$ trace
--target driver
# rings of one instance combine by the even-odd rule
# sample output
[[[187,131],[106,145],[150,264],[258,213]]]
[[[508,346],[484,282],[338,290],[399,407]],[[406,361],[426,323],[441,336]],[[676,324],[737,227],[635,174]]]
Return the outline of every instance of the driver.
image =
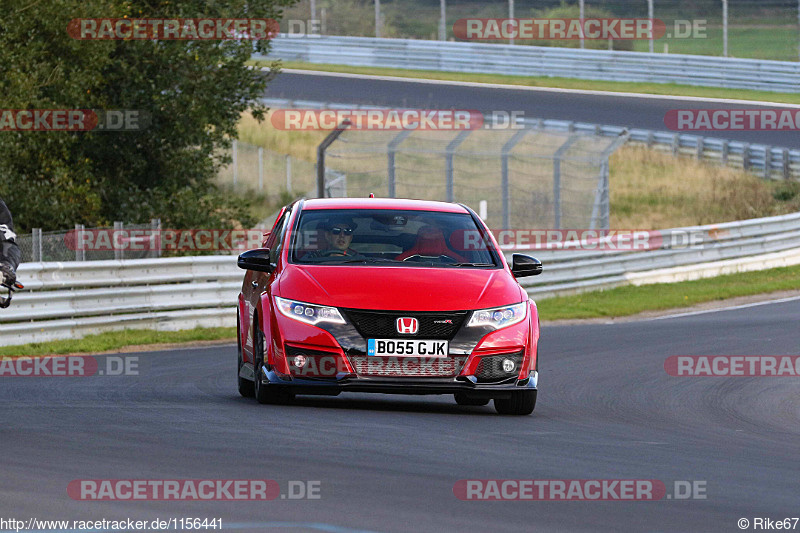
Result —
[[[16,280],[16,270],[21,260],[21,253],[15,241],[16,236],[11,215],[5,203],[0,198],[0,284],[8,286],[13,285]]]
[[[353,237],[354,230],[357,229],[357,225],[350,217],[344,216],[333,217],[324,224],[322,235],[324,242],[322,243],[324,247],[307,255],[308,258],[331,257],[353,257],[362,255],[350,247]]]

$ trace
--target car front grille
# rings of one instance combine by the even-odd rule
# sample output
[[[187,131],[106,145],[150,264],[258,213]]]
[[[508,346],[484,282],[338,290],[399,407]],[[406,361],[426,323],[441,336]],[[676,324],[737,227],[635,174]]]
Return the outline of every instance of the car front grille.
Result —
[[[347,317],[359,333],[366,339],[375,338],[400,338],[396,328],[396,319],[403,317],[412,317],[417,319],[419,323],[418,333],[414,335],[415,338],[437,340],[451,340],[462,325],[467,316],[468,312],[464,311],[456,312],[418,312],[351,310],[344,310]]]
[[[488,356],[483,356],[476,369],[475,376],[480,383],[497,382],[517,376],[520,371],[520,367],[523,361],[523,355],[521,352],[514,354],[507,354]],[[510,372],[503,371],[502,363],[505,358],[514,361],[514,369]]]
[[[400,377],[456,377],[466,361],[466,357],[451,357],[435,358],[413,357],[386,357],[364,356],[349,356],[350,361],[359,376]]]

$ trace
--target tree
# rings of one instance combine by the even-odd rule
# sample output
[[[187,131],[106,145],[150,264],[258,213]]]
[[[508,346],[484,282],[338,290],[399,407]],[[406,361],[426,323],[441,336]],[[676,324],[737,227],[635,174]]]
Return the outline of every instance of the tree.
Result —
[[[291,5],[295,0],[129,0],[125,1],[103,0],[0,0],[0,92],[4,109],[63,109],[142,110],[152,117],[146,130],[124,132],[0,131],[0,196],[7,201],[20,228],[65,229],[79,222],[91,227],[116,221],[143,222],[158,216],[170,227],[228,226],[252,223],[239,199],[225,198],[211,181],[221,166],[230,162],[226,154],[241,113],[249,108],[260,119],[266,109],[257,102],[280,65],[276,64],[269,74],[247,68],[245,64],[254,48],[264,53],[270,44],[264,40],[75,40],[66,33],[69,21],[80,18],[255,18],[280,19],[282,7]]]

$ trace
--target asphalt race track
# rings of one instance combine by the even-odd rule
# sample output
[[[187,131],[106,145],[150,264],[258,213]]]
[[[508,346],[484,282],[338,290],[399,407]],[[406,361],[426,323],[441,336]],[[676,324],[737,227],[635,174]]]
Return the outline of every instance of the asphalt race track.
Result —
[[[291,406],[263,406],[239,396],[234,386],[235,346],[139,353],[139,375],[59,378],[2,377],[0,500],[5,517],[52,519],[146,519],[180,517],[223,518],[226,529],[242,531],[284,530],[297,531],[738,531],[738,518],[799,516],[800,377],[669,377],[662,366],[669,355],[799,355],[800,299],[748,308],[652,321],[602,325],[544,327],[541,345],[541,390],[536,412],[530,417],[497,416],[492,407],[458,407],[450,397],[416,397],[346,394],[332,398],[301,397]],[[105,502],[71,500],[65,489],[73,479],[275,479],[284,491],[289,480],[320,480],[321,499],[271,502],[127,501]],[[536,502],[462,502],[452,494],[456,480],[471,479],[656,479],[664,481],[670,494],[675,480],[706,481],[707,500]]]
[[[566,120],[665,131],[664,116],[670,109],[753,109],[776,108],[772,105],[679,100],[669,98],[624,96],[611,93],[601,95],[568,93],[558,91],[515,89],[467,86],[443,83],[435,84],[413,81],[385,80],[348,76],[291,72],[282,72],[269,84],[266,97],[406,108],[445,109],[466,109],[484,111],[522,111],[524,117]],[[724,131],[720,132],[685,132],[713,137],[792,148],[800,148],[800,131]]]

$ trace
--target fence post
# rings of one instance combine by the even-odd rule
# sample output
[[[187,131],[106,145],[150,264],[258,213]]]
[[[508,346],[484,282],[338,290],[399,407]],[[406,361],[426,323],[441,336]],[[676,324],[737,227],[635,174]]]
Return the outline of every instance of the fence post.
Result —
[[[238,141],[233,139],[232,152],[233,178],[233,183],[234,189],[237,185],[238,173]]]
[[[396,197],[396,187],[395,164],[395,155],[397,148],[414,130],[403,130],[388,143],[387,148],[388,195],[391,199]]]
[[[502,205],[503,229],[511,229],[510,198],[510,184],[508,162],[510,152],[519,141],[531,130],[529,129],[523,129],[514,134],[512,138],[503,145],[501,152],[501,191]]]
[[[286,190],[291,193],[292,190],[292,161],[291,157],[288,153],[285,157],[286,177]]]
[[[151,220],[151,228],[152,232],[151,243],[151,256],[155,258],[161,257],[162,253],[161,225],[161,218],[155,218]]]
[[[75,224],[74,228],[75,230],[74,240],[75,244],[75,261],[86,261],[86,256],[85,249],[82,249],[81,244],[83,242],[82,235],[85,226],[81,224]]]
[[[114,224],[114,232],[115,234],[114,241],[117,241],[118,237],[117,236],[117,232],[123,232],[124,228],[123,222],[115,221]],[[122,248],[116,247],[114,249],[114,260],[124,260],[124,252]]]
[[[454,167],[453,160],[455,151],[471,132],[471,130],[466,130],[459,133],[454,140],[450,142],[446,148],[446,197],[448,202],[455,202],[454,185]]]
[[[319,198],[325,198],[325,152],[327,149],[351,124],[349,120],[344,120],[339,126],[338,128],[330,133],[317,148],[317,162],[316,166],[317,178],[317,193]]]
[[[32,228],[32,250],[33,262],[42,262],[42,232],[41,228]]]
[[[259,191],[263,190],[264,169],[263,160],[263,154],[264,152],[263,147],[258,147],[258,173],[259,187]]]
[[[578,136],[573,135],[564,142],[556,151],[553,156],[553,186],[554,208],[554,229],[561,229],[561,163],[563,155],[578,138]]]

